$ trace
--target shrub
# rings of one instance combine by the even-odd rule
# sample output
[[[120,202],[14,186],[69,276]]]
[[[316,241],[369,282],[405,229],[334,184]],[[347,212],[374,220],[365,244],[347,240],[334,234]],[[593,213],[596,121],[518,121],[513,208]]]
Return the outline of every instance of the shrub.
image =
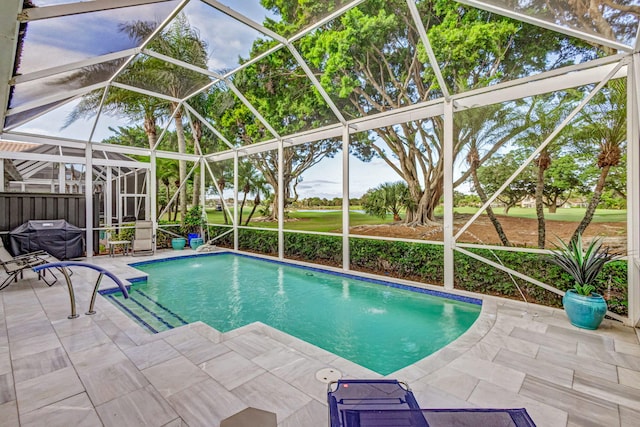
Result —
[[[442,286],[444,279],[444,253],[442,245],[357,238],[350,238],[350,269]],[[506,297],[520,300],[521,296],[511,277],[507,273],[456,251],[454,261],[454,286],[458,289],[479,293]],[[573,286],[573,279],[559,267],[550,263],[547,255],[482,249],[469,249],[469,251],[565,291]],[[340,266],[342,262],[342,237],[294,233],[285,233],[285,255],[289,258],[329,265]],[[615,261],[606,265],[595,283],[596,291],[608,299],[609,310],[621,315],[627,315],[627,261]],[[270,255],[278,255],[277,231],[242,229],[239,233],[239,248],[243,250]],[[558,307],[562,305],[560,296],[521,279],[514,278],[529,302]],[[233,247],[233,236],[230,234],[215,242],[218,246]],[[229,228],[211,227],[213,235],[221,234]]]

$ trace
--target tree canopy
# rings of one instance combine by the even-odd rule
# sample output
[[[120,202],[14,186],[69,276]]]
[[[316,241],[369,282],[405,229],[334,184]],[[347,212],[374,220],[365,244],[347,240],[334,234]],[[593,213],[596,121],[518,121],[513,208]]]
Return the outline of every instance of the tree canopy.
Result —
[[[404,0],[373,0],[365,2],[296,41],[292,46],[308,64],[329,98],[347,120],[442,97],[443,91],[428,60],[417,29]],[[445,0],[417,2],[418,8],[449,91],[463,91],[541,72],[574,62],[576,58],[587,60],[598,56],[600,51],[577,40],[484,11]],[[434,221],[433,213],[443,194],[443,168],[442,157],[443,123],[441,116],[377,128],[370,132],[353,135],[351,151],[365,160],[377,155],[405,181],[414,202],[404,220],[415,225]],[[338,121],[331,109],[286,48],[280,50],[234,74],[233,83],[278,134],[286,134]],[[456,120],[456,154],[465,153],[473,139],[484,129],[502,127],[504,131],[480,157],[480,163],[523,128],[523,123],[510,120],[508,112],[512,105],[504,105],[477,116],[475,121]],[[229,108],[212,117],[225,131],[228,138],[242,144],[250,144],[271,138],[268,126],[252,114],[247,106],[229,94],[227,87],[227,93],[211,95],[218,99],[224,98]],[[280,21],[266,20],[265,25],[281,34],[290,35],[305,27],[318,12],[335,10],[342,2],[300,2],[288,0],[275,0],[262,3],[280,17]],[[299,158],[291,166],[303,164],[312,149],[315,157],[330,156],[336,153],[339,141],[320,141],[300,148]],[[273,42],[260,39],[253,44],[252,57],[273,46]],[[274,153],[268,153],[262,161],[261,171],[274,171]],[[292,189],[296,178],[303,169],[283,171],[291,178],[284,182],[287,189]],[[467,174],[457,184],[465,182]]]

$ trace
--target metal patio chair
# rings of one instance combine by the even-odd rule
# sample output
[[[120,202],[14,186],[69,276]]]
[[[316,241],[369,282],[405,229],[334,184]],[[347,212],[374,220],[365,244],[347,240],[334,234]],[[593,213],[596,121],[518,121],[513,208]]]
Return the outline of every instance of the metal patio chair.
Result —
[[[141,255],[153,255],[155,252],[155,238],[152,221],[136,221],[135,230],[132,246],[132,256]]]
[[[44,264],[56,260],[44,251],[38,251],[13,257],[6,249],[0,238],[0,262],[7,276],[0,285],[0,291],[8,286],[12,280],[16,282],[23,277],[24,270],[31,269],[36,266]],[[53,280],[47,280],[45,272],[38,272],[38,279],[42,279],[49,287],[55,284],[57,280],[56,276],[52,272]]]

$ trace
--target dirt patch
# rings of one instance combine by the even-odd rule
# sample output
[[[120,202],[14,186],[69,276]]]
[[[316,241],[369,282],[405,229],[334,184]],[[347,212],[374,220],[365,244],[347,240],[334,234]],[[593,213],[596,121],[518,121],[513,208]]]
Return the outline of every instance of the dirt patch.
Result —
[[[350,233],[359,235],[380,236],[420,240],[443,241],[443,232],[442,225],[412,227],[400,223],[396,224],[351,226]],[[499,215],[497,216],[512,246],[527,247],[537,247],[537,220]],[[596,236],[603,236],[605,244],[616,250],[622,251],[626,250],[626,222],[620,222],[590,223],[583,236],[588,240]],[[457,241],[459,242],[498,245],[502,245],[493,225],[487,216],[482,215],[471,224]],[[578,223],[561,221],[546,221],[546,248],[554,248],[558,237],[566,241],[570,239]],[[456,214],[454,221],[454,233],[458,232],[472,216]]]

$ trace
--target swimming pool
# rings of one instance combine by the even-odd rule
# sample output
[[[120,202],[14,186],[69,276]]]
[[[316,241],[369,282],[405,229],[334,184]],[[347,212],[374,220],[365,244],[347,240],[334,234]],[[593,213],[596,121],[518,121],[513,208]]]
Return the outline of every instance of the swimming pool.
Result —
[[[455,340],[471,326],[481,312],[480,300],[468,298],[444,298],[431,291],[412,292],[408,287],[381,281],[361,280],[352,276],[230,253],[217,253],[132,264],[149,275],[147,281],[133,282],[128,301],[118,292],[104,294],[107,298],[150,330],[159,331],[200,320],[224,333],[257,320],[384,375],[388,374],[416,362]]]

